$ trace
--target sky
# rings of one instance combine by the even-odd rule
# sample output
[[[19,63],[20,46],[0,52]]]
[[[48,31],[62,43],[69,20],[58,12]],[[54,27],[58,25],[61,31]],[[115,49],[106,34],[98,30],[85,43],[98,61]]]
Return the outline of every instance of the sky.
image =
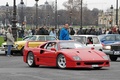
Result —
[[[110,7],[112,4],[115,9],[116,7],[116,0],[83,0],[83,3],[87,4],[87,7],[90,9],[97,8],[103,10],[107,10],[109,7],[110,9]],[[0,2],[0,6],[3,5],[1,6],[6,5],[6,3],[7,1],[10,6],[13,6],[13,1],[15,0],[1,0]],[[36,3],[35,0],[23,0],[26,5],[28,6],[32,6]],[[58,7],[59,9],[64,8],[62,4],[64,4],[62,3],[68,0],[57,0],[58,2]],[[46,0],[39,0],[38,3],[39,5],[44,4],[44,3]],[[19,4],[21,0],[16,0],[16,4]],[[46,1],[51,2],[56,1],[54,0],[48,0]],[[118,0],[118,3],[120,7],[120,0]]]

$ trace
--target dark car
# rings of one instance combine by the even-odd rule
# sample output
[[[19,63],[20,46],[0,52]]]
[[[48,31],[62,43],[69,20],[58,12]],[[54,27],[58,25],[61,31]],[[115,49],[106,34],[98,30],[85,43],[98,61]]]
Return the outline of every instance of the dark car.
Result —
[[[109,45],[111,46],[109,57],[110,56],[111,61],[116,61],[119,56],[120,58],[120,42],[117,42]]]

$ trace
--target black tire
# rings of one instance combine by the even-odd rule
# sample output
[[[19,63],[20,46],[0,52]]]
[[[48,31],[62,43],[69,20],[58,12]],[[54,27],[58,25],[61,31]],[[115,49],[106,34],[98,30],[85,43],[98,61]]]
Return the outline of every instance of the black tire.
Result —
[[[21,50],[20,49],[20,53],[23,57],[23,52],[24,48],[23,46]]]
[[[5,51],[5,55],[7,55],[7,51]]]
[[[116,61],[118,57],[110,55],[109,56],[111,61]]]
[[[64,55],[60,54],[59,56],[58,54],[57,61],[57,66],[62,69],[65,69],[66,67],[66,60]]]
[[[7,51],[5,51],[5,55],[7,55]],[[13,52],[11,50],[11,55],[13,55]]]
[[[37,67],[40,66],[35,64],[34,54],[31,52],[29,52],[27,58],[27,63],[29,67]]]

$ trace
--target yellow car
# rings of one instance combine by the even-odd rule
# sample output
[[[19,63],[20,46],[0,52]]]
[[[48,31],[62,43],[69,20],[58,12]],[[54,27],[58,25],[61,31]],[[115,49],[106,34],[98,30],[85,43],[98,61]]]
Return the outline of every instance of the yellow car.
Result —
[[[44,42],[53,40],[57,40],[58,39],[53,36],[45,35],[33,35],[31,36],[30,36],[27,38],[21,41],[17,41],[16,40],[15,45],[12,46],[12,53],[20,52],[21,54],[22,55],[23,55],[23,51],[25,43],[28,41],[37,41],[35,42],[30,42],[29,47],[35,47],[39,46],[39,45],[44,43]],[[6,54],[7,52],[7,46],[6,42],[4,43],[2,43],[1,47],[2,45],[2,49],[0,50],[5,51]]]

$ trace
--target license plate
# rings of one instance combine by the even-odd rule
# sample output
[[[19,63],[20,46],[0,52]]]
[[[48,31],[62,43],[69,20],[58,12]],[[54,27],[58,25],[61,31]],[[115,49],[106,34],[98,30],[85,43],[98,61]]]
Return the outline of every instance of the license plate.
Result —
[[[120,55],[120,51],[114,51],[113,54],[116,55]]]
[[[92,65],[92,67],[100,67],[97,65]]]

